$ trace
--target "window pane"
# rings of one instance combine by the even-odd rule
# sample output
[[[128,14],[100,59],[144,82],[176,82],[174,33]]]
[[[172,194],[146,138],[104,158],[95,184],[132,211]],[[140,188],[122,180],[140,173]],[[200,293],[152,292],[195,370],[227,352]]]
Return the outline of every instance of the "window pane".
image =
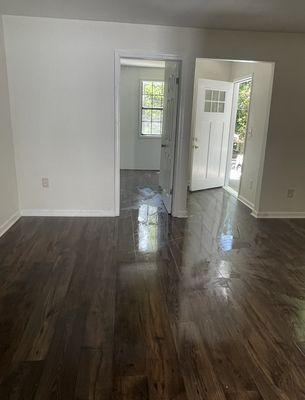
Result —
[[[141,86],[142,94],[142,103],[141,118],[142,128],[141,135],[161,135],[162,133],[163,114],[164,92],[164,81],[142,81],[142,88]]]
[[[157,95],[162,96],[163,94],[163,83],[161,82],[153,82],[153,91],[154,95]]]
[[[143,98],[143,107],[148,107],[148,108],[152,107],[152,96],[148,95],[144,95]]]
[[[152,121],[155,122],[162,122],[162,115],[163,111],[161,110],[153,110],[152,113]]]
[[[210,111],[215,112],[217,112],[217,107],[218,103],[216,102],[212,102],[212,110]]]
[[[211,108],[211,102],[207,101],[205,103],[204,111],[206,112],[210,112]]]
[[[152,111],[150,110],[142,109],[142,121],[150,122],[152,118]]]
[[[151,135],[151,122],[142,122],[142,134],[145,135]]]
[[[213,90],[212,96],[212,100],[217,101],[218,101],[219,95],[219,91],[217,91]]]
[[[152,95],[153,91],[153,87],[152,82],[150,82],[144,81],[143,84],[143,94]]]
[[[225,104],[224,102],[219,102],[218,105],[218,112],[224,113],[222,112],[224,112],[224,108]]]
[[[163,106],[163,97],[161,96],[154,95],[153,98],[153,107],[156,108],[162,108]]]
[[[152,134],[155,135],[161,135],[162,131],[161,133],[161,123],[159,123],[153,122],[152,125]]]
[[[226,92],[224,91],[220,91],[219,97],[219,101],[225,101]]]
[[[212,98],[212,90],[206,90],[205,95],[205,99],[207,100],[211,100]]]

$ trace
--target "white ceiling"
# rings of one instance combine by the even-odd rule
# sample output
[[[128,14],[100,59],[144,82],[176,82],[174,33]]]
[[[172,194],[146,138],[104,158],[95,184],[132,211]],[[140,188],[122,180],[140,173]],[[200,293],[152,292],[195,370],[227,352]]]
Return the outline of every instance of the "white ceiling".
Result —
[[[293,32],[305,32],[305,0],[169,0],[46,0],[0,0],[0,13],[4,14],[66,18],[142,23],[179,26],[245,30]]]

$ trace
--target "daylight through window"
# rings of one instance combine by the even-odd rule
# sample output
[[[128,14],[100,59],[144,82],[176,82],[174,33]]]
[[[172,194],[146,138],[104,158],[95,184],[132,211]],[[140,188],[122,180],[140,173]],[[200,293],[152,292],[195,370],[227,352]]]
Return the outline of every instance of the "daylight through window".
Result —
[[[163,116],[164,90],[164,81],[148,81],[146,80],[141,82],[141,135],[146,136],[161,136],[162,132]]]

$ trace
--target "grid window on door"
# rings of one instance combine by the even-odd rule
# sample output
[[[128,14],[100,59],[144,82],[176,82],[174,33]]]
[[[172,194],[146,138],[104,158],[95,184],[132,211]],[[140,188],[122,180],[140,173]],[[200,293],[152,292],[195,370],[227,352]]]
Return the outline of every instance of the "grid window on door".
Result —
[[[207,112],[213,112],[224,113],[225,109],[225,107],[226,91],[212,90],[209,89],[205,91],[205,98],[204,111]]]
[[[164,95],[164,81],[151,81],[145,80],[141,82],[141,136],[151,136],[156,137],[162,135],[163,115]]]

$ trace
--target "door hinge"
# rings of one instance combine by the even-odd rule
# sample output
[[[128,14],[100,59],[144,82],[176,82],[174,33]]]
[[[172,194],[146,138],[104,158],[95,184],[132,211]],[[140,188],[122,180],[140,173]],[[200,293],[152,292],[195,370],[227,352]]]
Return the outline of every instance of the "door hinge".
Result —
[[[174,194],[173,193],[173,189],[170,189],[170,195]]]
[[[178,77],[176,77],[176,83],[178,86],[180,82],[180,78]]]

